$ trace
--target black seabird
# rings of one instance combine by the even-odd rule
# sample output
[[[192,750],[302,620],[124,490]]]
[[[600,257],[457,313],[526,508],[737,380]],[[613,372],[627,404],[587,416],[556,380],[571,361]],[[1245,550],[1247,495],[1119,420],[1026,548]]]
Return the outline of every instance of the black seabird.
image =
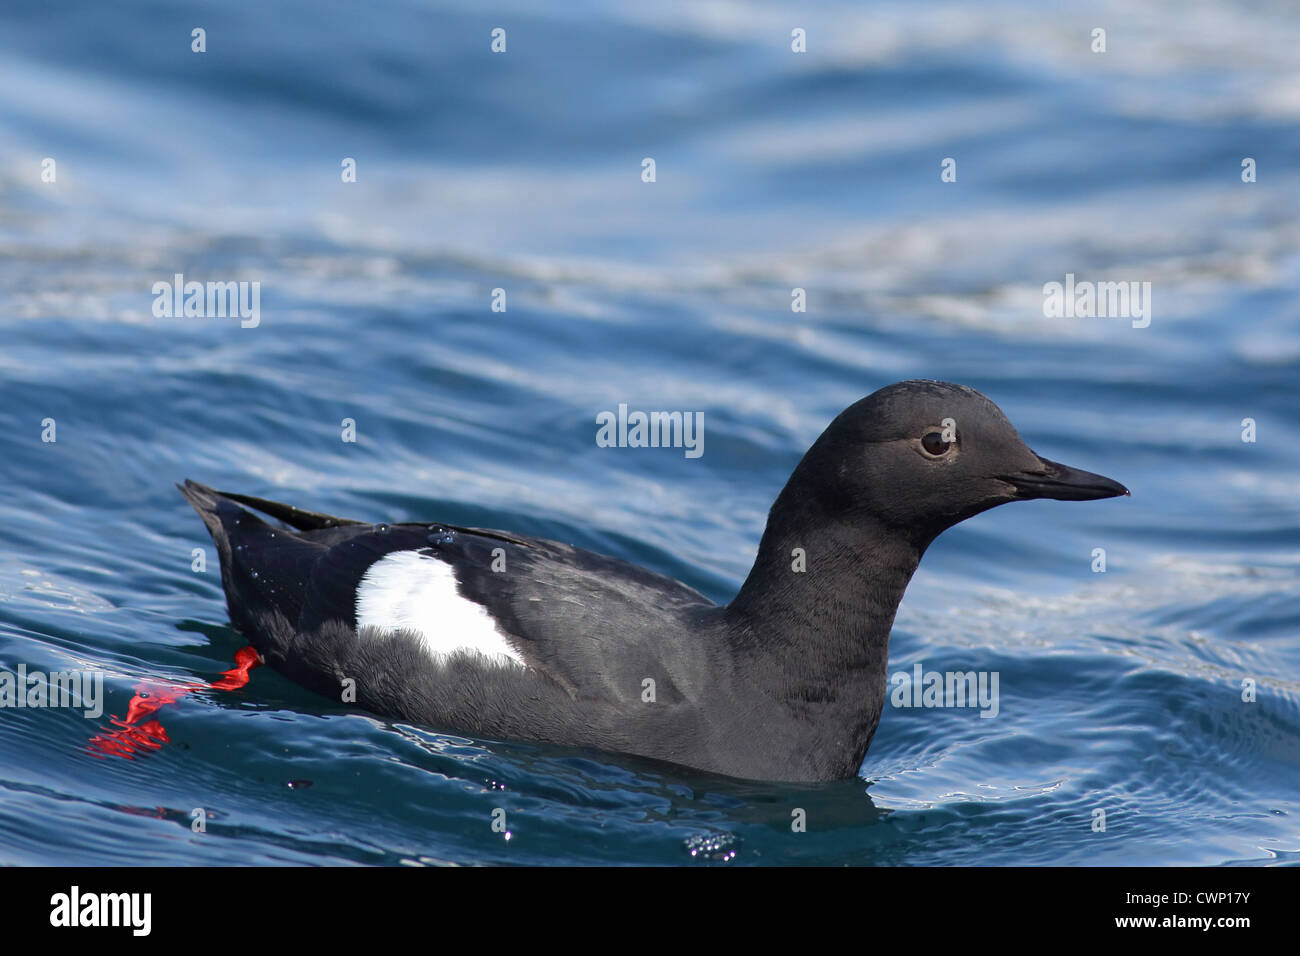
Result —
[[[850,777],[858,771],[880,718],[886,691],[888,640],[896,609],[923,553],[938,533],[1003,502],[1040,498],[1091,500],[1129,494],[1122,484],[1036,456],[993,402],[972,388],[940,382],[908,381],[883,388],[840,413],[803,457],[771,509],[752,570],[730,605],[717,606],[690,587],[639,566],[556,542],[499,531],[434,524],[365,524],[188,482],[180,489],[202,517],[219,552],[231,621],[270,665],[304,686],[388,717],[486,737],[535,740],[634,754],[723,774],[756,779],[807,781]],[[284,522],[278,528],[247,509]]]

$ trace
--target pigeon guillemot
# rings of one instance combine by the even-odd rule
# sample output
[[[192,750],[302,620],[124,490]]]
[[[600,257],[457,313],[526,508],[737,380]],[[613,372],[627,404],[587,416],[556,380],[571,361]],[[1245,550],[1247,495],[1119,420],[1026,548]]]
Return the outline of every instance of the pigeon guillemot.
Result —
[[[927,546],[944,530],[995,505],[1033,498],[1088,500],[1129,494],[1122,484],[1038,457],[989,398],[966,386],[913,380],[883,388],[840,413],[803,457],[771,509],[752,570],[730,605],[718,606],[684,584],[624,561],[531,536],[438,524],[366,524],[186,482],[181,491],[200,514],[217,546],[231,621],[270,665],[302,685],[380,715],[489,738],[524,739],[623,752],[739,777],[799,781],[845,778],[857,773],[879,721],[886,692],[888,641],[897,606]],[[249,508],[284,523],[269,525]]]

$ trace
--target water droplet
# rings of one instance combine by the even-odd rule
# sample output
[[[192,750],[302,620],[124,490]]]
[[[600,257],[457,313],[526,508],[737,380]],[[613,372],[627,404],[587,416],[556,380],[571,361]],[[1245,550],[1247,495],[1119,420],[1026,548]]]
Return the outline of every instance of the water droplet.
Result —
[[[725,833],[704,833],[685,839],[683,845],[691,857],[718,862],[728,862],[736,858],[741,839],[732,834]]]

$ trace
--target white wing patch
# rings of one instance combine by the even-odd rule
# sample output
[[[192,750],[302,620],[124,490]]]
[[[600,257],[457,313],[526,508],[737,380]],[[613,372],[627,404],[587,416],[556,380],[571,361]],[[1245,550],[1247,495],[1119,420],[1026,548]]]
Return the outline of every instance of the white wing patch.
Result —
[[[367,569],[355,594],[358,632],[369,626],[384,631],[403,629],[416,633],[430,656],[437,660],[458,651],[476,651],[496,662],[525,666],[524,660],[500,632],[486,608],[460,595],[452,567],[448,563],[417,551],[398,551],[387,555]]]

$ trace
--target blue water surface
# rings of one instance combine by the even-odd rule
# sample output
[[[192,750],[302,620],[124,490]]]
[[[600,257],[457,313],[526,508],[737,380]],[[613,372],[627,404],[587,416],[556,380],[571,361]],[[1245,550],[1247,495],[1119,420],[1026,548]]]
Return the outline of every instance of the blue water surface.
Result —
[[[102,3],[59,1],[0,9],[0,667],[103,672],[108,712],[96,722],[71,709],[0,710],[0,863],[169,864],[1253,864],[1300,861],[1300,169],[1300,13],[1287,3],[825,2],[528,3],[300,0]],[[465,737],[352,712],[261,668],[241,691],[196,691],[157,712],[171,742],[134,760],[93,757],[86,745],[145,681],[214,681],[245,642],[230,628],[207,534],[172,485],[184,477],[350,517],[477,524],[552,537],[645,564],[725,602],[747,574],[769,505],[804,450],[841,408],[881,386],[907,377],[959,381],[988,393],[1040,454],[1116,477],[1133,498],[1087,504],[1038,502],[994,510],[945,534],[928,553],[896,620],[889,670],[997,671],[1000,710],[887,708],[858,780],[808,786],[731,781],[615,755]],[[619,406],[704,412],[705,450],[597,448],[595,415]],[[260,320],[155,317],[152,286],[179,273],[188,279],[260,282]],[[1044,317],[1043,285],[1066,278],[1151,282],[1151,320]],[[792,29],[806,30],[807,53],[791,52]],[[192,570],[192,549],[207,548],[207,572]]]

